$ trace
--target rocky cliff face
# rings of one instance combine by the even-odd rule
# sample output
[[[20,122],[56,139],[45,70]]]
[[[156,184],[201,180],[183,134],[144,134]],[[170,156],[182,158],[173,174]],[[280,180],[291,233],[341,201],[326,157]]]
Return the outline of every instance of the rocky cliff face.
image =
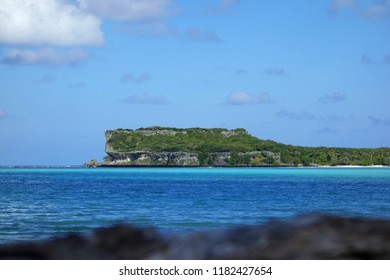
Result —
[[[267,166],[280,163],[280,155],[268,151],[256,152],[238,153],[234,155],[229,152],[211,153],[207,155],[205,163],[201,166],[198,154],[183,152],[164,152],[154,153],[142,151],[136,151],[132,152],[127,152],[123,153],[117,152],[107,152],[112,161],[106,162],[100,165],[107,166],[177,166],[188,167],[211,166],[219,167],[238,166]],[[233,163],[234,157],[245,160],[245,163]]]
[[[184,152],[166,152],[154,153],[143,151],[135,151],[129,153],[107,152],[107,153],[113,161],[105,164],[110,165],[114,165],[145,166],[182,166],[195,167],[200,165],[197,154],[188,153]]]
[[[136,151],[129,153],[123,153],[107,152],[112,161],[104,163],[105,166],[172,166],[195,167],[201,166],[198,154],[182,152],[169,152],[155,153],[140,151]],[[266,152],[256,152],[240,153],[233,155],[229,152],[211,153],[207,155],[206,162],[203,166],[214,166],[218,167],[237,166],[268,166],[267,161],[259,161],[259,159],[271,159],[273,163],[280,162],[280,156],[276,153]],[[247,163],[241,163],[233,164],[232,161],[233,157],[244,159]]]
[[[280,154],[267,151],[233,152],[229,151],[209,152],[203,153],[202,148],[197,149],[198,152],[190,152],[187,150],[192,150],[196,144],[190,141],[183,146],[182,142],[186,141],[186,136],[191,137],[192,141],[202,140],[206,143],[210,134],[215,139],[223,138],[224,142],[229,144],[229,139],[232,139],[232,143],[238,140],[240,136],[252,137],[243,129],[228,130],[226,129],[203,129],[199,128],[189,129],[178,129],[154,127],[133,130],[129,129],[111,130],[107,130],[105,134],[106,138],[106,152],[110,159],[103,163],[89,162],[85,165],[89,167],[104,166],[173,166],[188,167],[211,166],[221,167],[236,166],[260,166],[281,165],[281,159]],[[141,145],[141,149],[128,150],[128,147],[136,147],[141,142],[148,142],[149,138],[155,140],[156,138],[161,140],[158,144],[157,151],[151,151],[150,147],[146,145]],[[117,143],[118,134],[120,134],[122,146]],[[179,144],[183,150],[173,151],[168,150],[176,149]],[[220,146],[219,150],[225,150],[224,146]],[[121,149],[117,147],[123,146],[127,149]],[[198,133],[196,137],[192,137],[194,133]],[[207,147],[207,144],[201,144]]]
[[[372,149],[362,148],[318,147],[307,147],[288,145],[270,140],[265,140],[252,136],[244,129],[240,128],[231,130],[220,128],[189,128],[185,129],[168,127],[147,127],[149,128],[106,130],[106,150],[107,156],[104,163],[93,161],[86,163],[87,167],[110,166],[217,166],[223,167],[270,166],[338,166],[349,165],[364,166],[377,165],[390,166],[390,148],[378,148]]]

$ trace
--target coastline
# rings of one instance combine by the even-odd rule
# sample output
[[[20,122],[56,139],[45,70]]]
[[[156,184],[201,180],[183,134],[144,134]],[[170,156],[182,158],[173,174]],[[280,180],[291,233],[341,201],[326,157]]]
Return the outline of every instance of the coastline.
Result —
[[[356,169],[373,168],[371,169],[380,168],[390,168],[390,166],[380,165],[371,165],[367,166],[357,165],[340,165],[332,166],[328,165],[320,166],[296,166],[292,165],[274,166],[270,165],[256,166],[243,166],[239,165],[235,166],[194,166],[172,165],[119,165],[101,164],[101,165],[90,167],[85,168],[282,168],[280,169],[287,168],[298,168],[296,169],[305,168],[313,169],[330,168],[335,168]]]
[[[339,165],[335,166],[320,166],[317,168],[390,168],[390,166],[380,165],[361,166],[357,165]]]
[[[169,165],[117,165],[103,164],[96,166],[90,167],[83,165],[41,165],[37,164],[35,165],[0,165],[0,169],[57,169],[62,169],[99,168],[281,168],[279,169],[287,168],[306,169],[304,168],[313,169],[318,169],[327,168],[331,169],[333,168],[358,169],[381,168],[386,169],[390,168],[390,166],[384,165],[371,165],[367,166],[355,165],[340,165],[332,166],[328,165],[320,166],[296,166],[292,165],[276,166],[221,166],[191,166]]]

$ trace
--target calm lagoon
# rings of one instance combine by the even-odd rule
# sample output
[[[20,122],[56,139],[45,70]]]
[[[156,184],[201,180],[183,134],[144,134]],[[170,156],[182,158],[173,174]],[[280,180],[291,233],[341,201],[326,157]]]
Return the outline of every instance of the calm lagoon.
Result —
[[[39,239],[57,236],[72,232],[88,232],[96,227],[107,226],[120,223],[132,224],[143,227],[154,227],[164,233],[183,233],[196,230],[224,228],[236,225],[260,224],[275,218],[287,219],[298,215],[319,212],[348,216],[359,216],[377,218],[390,218],[390,168],[99,168],[95,169],[77,168],[0,168],[0,243],[22,240]]]

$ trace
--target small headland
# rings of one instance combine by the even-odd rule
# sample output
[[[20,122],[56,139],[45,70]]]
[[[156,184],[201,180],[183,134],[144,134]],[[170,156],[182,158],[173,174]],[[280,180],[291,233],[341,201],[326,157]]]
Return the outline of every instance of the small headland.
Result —
[[[156,126],[147,128],[107,130],[105,134],[106,138],[105,149],[106,155],[103,162],[92,160],[84,164],[88,167],[336,167],[351,167],[390,166],[390,148],[378,148],[374,149],[358,148],[318,147],[307,147],[288,145],[269,140],[263,140],[251,135],[243,127],[231,130],[220,128],[184,128],[161,127]]]

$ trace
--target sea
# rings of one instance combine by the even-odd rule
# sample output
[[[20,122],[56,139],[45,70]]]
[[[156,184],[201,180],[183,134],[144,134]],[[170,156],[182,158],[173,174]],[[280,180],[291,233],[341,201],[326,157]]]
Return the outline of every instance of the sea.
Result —
[[[106,227],[118,224],[129,224],[144,228],[154,228],[162,234],[183,234],[194,231],[215,230],[237,226],[261,224],[277,219],[287,220],[300,215],[322,213],[354,217],[390,219],[390,168],[98,168],[92,169],[76,167],[40,168],[0,168],[0,244],[25,240],[40,240],[62,236],[72,233],[87,234],[99,227]]]

